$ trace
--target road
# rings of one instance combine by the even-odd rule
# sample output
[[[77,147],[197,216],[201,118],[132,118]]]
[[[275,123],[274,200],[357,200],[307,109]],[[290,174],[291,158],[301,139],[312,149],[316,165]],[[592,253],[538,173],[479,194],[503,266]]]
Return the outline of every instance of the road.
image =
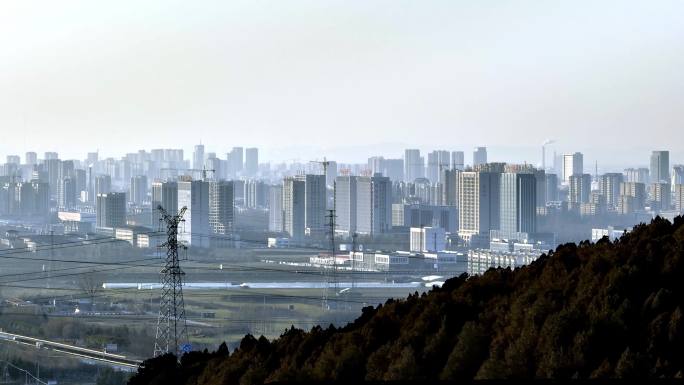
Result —
[[[114,354],[103,351],[96,350],[75,346],[53,341],[0,331],[0,342],[14,343],[39,349],[45,349],[62,354],[78,358],[82,360],[89,360],[103,363],[118,369],[131,370],[137,369],[141,363],[141,361],[130,359],[123,355]]]

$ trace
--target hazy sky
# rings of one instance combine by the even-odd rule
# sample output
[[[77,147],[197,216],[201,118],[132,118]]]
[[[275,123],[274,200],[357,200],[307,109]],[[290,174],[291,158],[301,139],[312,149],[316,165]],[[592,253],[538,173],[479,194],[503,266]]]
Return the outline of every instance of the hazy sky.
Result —
[[[188,149],[200,140],[221,155],[233,145],[260,146],[264,158],[324,156],[362,160],[380,149],[398,157],[404,145],[471,151],[471,146],[484,144],[497,148],[525,147],[531,160],[538,161],[538,145],[547,138],[557,139],[557,151],[579,150],[589,154],[607,145],[612,155],[596,156],[602,161],[634,158],[623,148],[643,150],[644,165],[651,148],[667,148],[676,154],[684,151],[684,1],[456,1],[368,1],[233,1],[58,1],[0,0],[0,154],[55,150],[65,157],[82,157],[86,151],[100,148],[102,155],[117,155],[142,148],[181,147]]]

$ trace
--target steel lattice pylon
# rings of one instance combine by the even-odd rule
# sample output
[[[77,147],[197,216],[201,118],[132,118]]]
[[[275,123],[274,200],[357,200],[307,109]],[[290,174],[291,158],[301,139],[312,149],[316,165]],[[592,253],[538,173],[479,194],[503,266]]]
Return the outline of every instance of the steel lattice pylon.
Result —
[[[161,276],[162,290],[154,350],[154,357],[172,352],[179,358],[182,352],[180,344],[188,342],[187,330],[182,289],[182,279],[184,272],[180,269],[178,249],[186,247],[178,243],[178,226],[183,220],[183,216],[188,207],[184,207],[176,214],[169,214],[162,206],[158,206],[161,216],[160,221],[166,224],[167,241],[158,247],[166,247],[166,259],[164,268],[160,272]]]
[[[335,213],[335,209],[329,209],[327,215],[329,231],[332,268],[324,268],[325,280],[325,286],[323,294],[323,307],[328,310],[336,308],[337,304],[335,298],[338,294],[339,290],[339,285],[337,273],[337,267],[335,255],[336,246],[335,243],[335,230],[336,226],[335,221],[336,217]]]

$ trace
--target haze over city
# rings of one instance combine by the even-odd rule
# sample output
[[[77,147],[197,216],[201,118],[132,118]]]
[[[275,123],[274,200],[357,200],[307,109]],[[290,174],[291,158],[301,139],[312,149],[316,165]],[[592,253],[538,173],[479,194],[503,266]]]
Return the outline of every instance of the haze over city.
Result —
[[[31,0],[0,2],[0,384],[189,385],[288,383],[363,383],[538,379],[671,379],[684,377],[684,108],[684,2],[680,1],[344,1],[75,1],[44,2]]]
[[[681,69],[684,63],[682,5],[679,1],[498,2],[495,6],[466,1],[282,2],[146,2],[122,1],[105,4],[87,1],[51,2],[3,2],[0,14],[0,128],[13,134],[0,142],[0,153],[59,150],[66,157],[77,157],[86,146],[109,156],[157,146],[190,149],[193,142],[263,147],[264,159],[281,160],[305,154],[308,159],[323,153],[345,161],[363,161],[351,149],[386,145],[398,154],[406,147],[437,147],[447,144],[465,149],[480,145],[501,147],[502,157],[539,161],[525,152],[549,138],[557,140],[559,153],[578,149],[594,153],[600,164],[631,161],[628,152],[666,146],[681,127],[684,90]]]

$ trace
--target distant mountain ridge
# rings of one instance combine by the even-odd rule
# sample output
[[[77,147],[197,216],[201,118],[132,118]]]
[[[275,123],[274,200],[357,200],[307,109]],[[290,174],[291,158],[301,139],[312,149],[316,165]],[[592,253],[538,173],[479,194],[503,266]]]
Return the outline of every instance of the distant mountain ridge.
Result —
[[[657,217],[649,225],[640,225],[617,241],[584,242],[563,245],[528,266],[515,270],[493,269],[481,276],[469,278],[463,276],[447,280],[443,286],[422,295],[412,295],[403,300],[391,300],[376,308],[365,308],[359,318],[343,328],[314,328],[308,332],[292,328],[274,341],[247,335],[233,354],[223,345],[214,353],[194,352],[183,357],[180,364],[170,355],[147,361],[129,384],[257,384],[267,382],[330,381],[350,382],[403,380],[414,381],[494,379],[682,378],[684,371],[684,218],[678,216],[673,223]]]

